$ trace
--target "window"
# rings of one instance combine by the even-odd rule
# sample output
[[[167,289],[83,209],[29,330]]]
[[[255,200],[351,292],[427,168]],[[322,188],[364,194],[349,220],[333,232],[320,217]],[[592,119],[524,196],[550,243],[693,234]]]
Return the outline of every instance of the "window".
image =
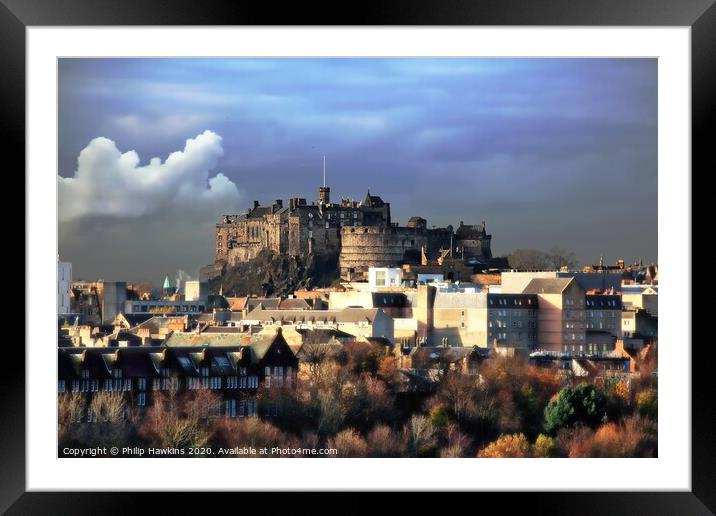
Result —
[[[209,387],[209,368],[207,367],[203,367],[201,368],[200,369],[201,379],[201,383],[202,387],[207,388]]]
[[[196,377],[189,377],[186,382],[187,386],[187,389],[191,390],[195,390],[199,388],[200,384],[200,379]]]
[[[146,392],[139,392],[137,398],[137,406],[141,406],[142,407],[146,406]]]
[[[142,377],[141,377],[137,379],[137,387],[139,391],[145,391],[147,382],[146,383],[146,378]]]
[[[226,417],[236,418],[236,412],[237,414],[236,400],[227,400],[225,403],[225,413]]]
[[[210,380],[210,388],[213,390],[217,390],[221,389],[221,377],[217,376],[213,376]]]
[[[236,389],[238,385],[238,377],[236,376],[230,376],[226,377],[226,388],[229,389]]]
[[[247,405],[247,415],[250,417],[254,416],[256,413],[255,400],[248,400]]]
[[[109,392],[113,391],[113,383],[111,379],[105,379],[104,381],[103,390]]]
[[[64,393],[65,391],[65,380],[58,380],[58,393]]]
[[[386,284],[386,271],[382,271],[378,270],[380,271],[376,271],[376,286],[385,286]]]
[[[271,384],[271,369],[268,365],[265,368],[265,386],[266,388],[270,388]]]

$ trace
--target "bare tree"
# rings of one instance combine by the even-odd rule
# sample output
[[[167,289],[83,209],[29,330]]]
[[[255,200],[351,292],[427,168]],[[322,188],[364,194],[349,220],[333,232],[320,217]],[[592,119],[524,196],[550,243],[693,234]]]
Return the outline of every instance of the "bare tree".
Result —
[[[421,457],[426,456],[432,452],[437,444],[437,439],[434,427],[427,417],[420,415],[413,415],[404,429],[404,433],[407,444],[407,448],[409,456],[416,457]]]

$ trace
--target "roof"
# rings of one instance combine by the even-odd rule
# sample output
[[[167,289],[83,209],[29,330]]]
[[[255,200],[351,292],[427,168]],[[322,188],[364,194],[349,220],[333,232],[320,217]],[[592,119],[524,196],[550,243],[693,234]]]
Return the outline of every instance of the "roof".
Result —
[[[327,342],[333,338],[338,339],[355,339],[354,335],[342,331],[334,328],[299,328],[295,331],[301,335],[302,335],[304,343],[311,342],[321,342],[319,343]]]
[[[230,326],[208,326],[201,332],[205,334],[207,333],[214,334],[234,334],[245,333],[242,328]]]
[[[229,304],[229,309],[232,311],[241,311],[245,308],[247,303],[248,297],[226,297],[225,297]]]
[[[362,204],[363,206],[370,207],[381,207],[385,204],[381,197],[371,195],[369,189],[367,194]]]
[[[238,346],[246,343],[244,334],[228,333],[227,332],[217,333],[204,331],[200,333],[196,332],[174,332],[165,340],[164,345],[167,347],[192,346]]]
[[[595,295],[589,295],[585,296],[585,307],[593,309],[604,309],[621,310],[622,306],[622,300],[620,295],[609,295],[597,294]]]
[[[437,309],[462,308],[484,308],[486,305],[486,293],[452,292],[443,292],[437,291],[434,302],[434,308]]]
[[[456,362],[465,358],[469,358],[476,359],[482,357],[485,353],[476,346],[472,347],[436,347],[421,346],[413,349],[411,355],[415,368],[416,362],[429,363],[439,361]]]
[[[487,293],[487,302],[489,307],[504,308],[514,308],[518,309],[523,308],[531,308],[536,309],[538,306],[538,297],[534,294],[513,294]]]
[[[116,317],[120,317],[120,316],[126,320],[130,327],[136,326],[144,322],[153,317],[153,314],[127,314],[121,313]]]
[[[182,322],[187,325],[189,320],[188,316],[153,316],[132,329],[134,330],[143,329],[149,329],[151,333],[158,333],[160,329],[168,327],[169,323]]]
[[[298,324],[325,323],[350,323],[367,322],[371,325],[379,315],[378,312],[383,311],[379,308],[366,309],[360,308],[347,308],[339,310],[309,310],[305,311],[293,310],[268,310],[258,307],[244,317],[245,320],[254,320],[264,322],[277,322]]]
[[[260,304],[263,308],[268,309],[278,309],[278,308],[282,299],[278,297],[274,298],[259,298],[249,297],[246,302],[245,309],[252,310]]]
[[[305,299],[293,298],[289,298],[280,300],[278,308],[284,310],[307,310],[311,308],[307,301]]]
[[[533,278],[530,282],[524,289],[522,293],[525,294],[560,294],[569,286],[571,282],[575,281],[574,278]]]
[[[274,213],[274,206],[258,206],[253,208],[252,208],[247,217],[251,219],[256,218],[260,218]]]

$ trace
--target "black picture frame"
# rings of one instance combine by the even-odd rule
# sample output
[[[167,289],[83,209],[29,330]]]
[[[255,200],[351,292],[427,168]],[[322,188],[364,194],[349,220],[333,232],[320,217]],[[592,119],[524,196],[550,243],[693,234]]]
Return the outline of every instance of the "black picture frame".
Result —
[[[17,170],[25,170],[25,30],[27,26],[152,25],[433,25],[690,26],[692,41],[692,174],[716,170],[713,145],[716,86],[716,6],[713,0],[531,0],[450,0],[436,1],[418,0],[371,2],[325,6],[320,4],[288,3],[279,7],[268,2],[175,0],[171,1],[125,0],[0,0],[0,107],[0,142],[7,156],[14,156]],[[500,511],[526,506],[552,514],[713,514],[716,509],[716,475],[713,430],[714,404],[710,370],[715,348],[704,341],[702,346],[692,346],[692,492],[577,492],[489,494],[480,492],[476,507],[499,496]],[[25,355],[13,352],[12,367],[5,367],[0,379],[2,421],[0,433],[0,509],[10,514],[124,514],[138,508],[148,509],[144,498],[157,495],[117,493],[27,493],[25,486]],[[163,512],[170,512],[173,506],[187,508],[188,497],[176,493],[162,500]],[[365,507],[367,503],[357,496],[345,495],[340,502],[344,507]],[[422,503],[422,496],[415,493],[407,504]],[[686,336],[682,346],[690,345],[691,336]]]

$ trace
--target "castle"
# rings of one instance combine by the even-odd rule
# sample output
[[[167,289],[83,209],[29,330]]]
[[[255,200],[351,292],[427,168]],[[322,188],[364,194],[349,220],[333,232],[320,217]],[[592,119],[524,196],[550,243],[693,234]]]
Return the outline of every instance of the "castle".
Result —
[[[216,263],[234,264],[251,260],[263,250],[294,256],[338,254],[341,276],[345,280],[365,277],[369,267],[400,266],[404,264],[425,265],[432,260],[454,259],[469,265],[485,263],[492,257],[490,248],[491,236],[486,233],[485,223],[474,225],[461,224],[454,232],[452,225],[442,228],[428,228],[425,218],[412,217],[404,228],[391,221],[390,204],[369,191],[362,202],[345,199],[333,204],[330,199],[330,187],[320,186],[318,199],[310,204],[303,198],[290,198],[287,207],[280,198],[270,205],[260,205],[257,200],[244,214],[226,215],[216,226]]]

